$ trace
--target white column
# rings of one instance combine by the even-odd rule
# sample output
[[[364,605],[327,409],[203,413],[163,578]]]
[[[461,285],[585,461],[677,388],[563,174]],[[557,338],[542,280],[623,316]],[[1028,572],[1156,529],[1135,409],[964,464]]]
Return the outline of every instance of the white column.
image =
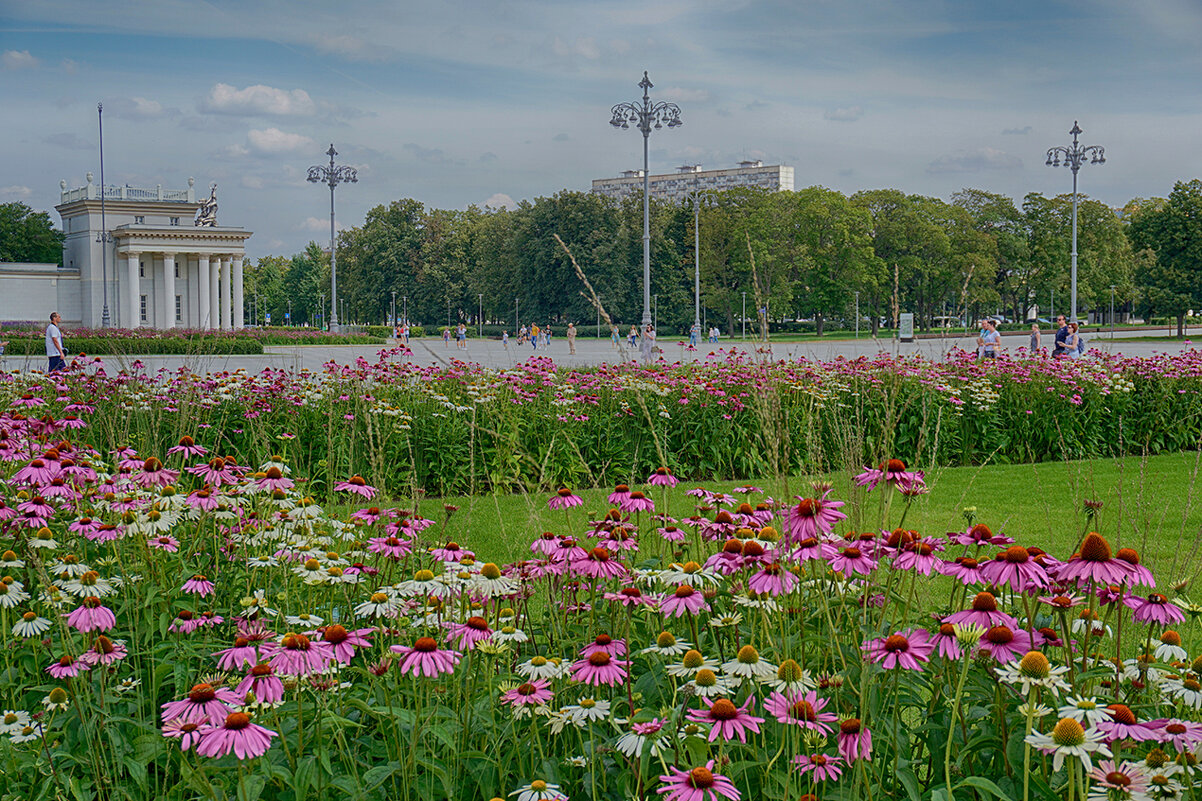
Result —
[[[168,329],[174,328],[176,324],[175,311],[175,253],[164,252],[163,257],[163,290],[165,315],[163,328]]]
[[[232,308],[232,320],[234,329],[240,329],[244,327],[244,305],[243,282],[243,258],[236,254],[231,260]]]
[[[139,274],[140,264],[140,252],[126,252],[127,262],[126,292],[127,296],[126,300],[125,327],[131,329],[140,327],[140,278]]]
[[[221,329],[229,331],[232,327],[232,322],[231,307],[232,299],[230,273],[231,273],[232,259],[223,259],[220,281],[221,285]]]
[[[214,329],[219,328],[220,314],[219,275],[222,258],[219,256],[213,258],[208,278],[210,289],[210,313],[207,328]]]
[[[199,317],[197,327],[203,330],[210,328],[211,312],[211,269],[208,255],[201,253],[198,258],[198,283]]]

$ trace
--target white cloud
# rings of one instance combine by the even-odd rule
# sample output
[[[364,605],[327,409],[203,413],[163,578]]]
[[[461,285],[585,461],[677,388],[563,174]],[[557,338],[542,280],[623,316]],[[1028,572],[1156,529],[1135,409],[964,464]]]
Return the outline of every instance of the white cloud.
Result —
[[[68,75],[73,75],[77,73],[78,69],[78,63],[71,59],[63,59],[60,65],[61,69]]]
[[[310,216],[306,218],[300,226],[301,230],[312,232],[323,232],[328,233],[329,229],[329,220]],[[336,230],[344,230],[344,225],[340,222],[336,221]]]
[[[1032,126],[1028,125],[1020,128],[1008,128],[1001,131],[1001,135],[1026,135],[1032,133]]]
[[[33,68],[39,65],[39,61],[27,50],[19,51],[13,50],[9,50],[4,52],[0,59],[4,69],[10,69],[14,70],[18,69]]]
[[[663,88],[662,97],[671,102],[683,103],[692,102],[708,102],[710,99],[710,92],[705,89],[689,89],[676,86]]]
[[[562,57],[579,56],[589,60],[597,60],[601,54],[595,39],[591,37],[579,37],[573,42],[568,42],[559,36],[555,36],[551,45],[552,52],[557,56]]]
[[[316,149],[316,143],[309,137],[299,134],[286,132],[274,127],[261,130],[253,129],[248,132],[247,137],[251,150],[261,154],[275,154]]]
[[[264,85],[253,85],[241,90],[224,83],[217,83],[197,105],[201,112],[237,115],[308,116],[316,112],[316,105],[307,92],[300,88],[289,91]]]
[[[313,45],[318,51],[353,61],[361,61],[374,62],[384,61],[391,57],[393,51],[389,48],[370,43],[359,37],[346,34],[339,35],[319,35],[313,38]]]
[[[132,119],[146,119],[159,117],[163,115],[165,111],[164,107],[158,102],[142,97],[132,97],[130,98],[119,98],[105,102],[105,111],[120,117]]]
[[[852,106],[832,109],[824,112],[823,116],[827,121],[852,122],[856,121],[862,117],[863,111],[860,106]]]
[[[991,148],[985,147],[968,151],[960,151],[955,154],[942,156],[929,164],[925,171],[932,174],[947,173],[963,173],[999,170],[1014,170],[1022,168],[1022,160],[1017,156]]]
[[[33,193],[31,187],[20,185],[0,186],[0,197],[22,199],[30,197]]]
[[[504,193],[496,193],[485,200],[480,205],[494,208],[516,209],[518,204],[514,201],[512,197]]]

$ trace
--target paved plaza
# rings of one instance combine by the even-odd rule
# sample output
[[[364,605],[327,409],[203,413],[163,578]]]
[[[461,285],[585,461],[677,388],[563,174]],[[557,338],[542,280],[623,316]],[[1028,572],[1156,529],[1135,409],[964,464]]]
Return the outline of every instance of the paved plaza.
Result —
[[[904,344],[892,339],[832,340],[774,343],[768,349],[750,340],[726,339],[688,351],[685,338],[667,338],[660,340],[661,358],[668,362],[700,362],[714,358],[723,359],[733,351],[740,351],[752,358],[828,360],[839,357],[921,354],[930,359],[943,359],[957,348],[974,349],[974,337],[927,338]],[[132,370],[139,361],[144,372],[175,371],[184,366],[198,373],[243,370],[251,373],[267,369],[319,371],[328,361],[347,366],[362,358],[374,364],[382,350],[391,349],[396,345],[391,340],[384,346],[267,346],[263,355],[204,356],[188,355],[123,357],[103,356],[107,371]],[[446,346],[440,338],[411,339],[411,361],[420,365],[448,365],[457,360],[495,368],[508,368],[534,357],[550,357],[557,365],[579,367],[639,360],[639,350],[623,347],[615,348],[609,340],[577,339],[575,355],[570,355],[568,343],[563,337],[555,337],[549,347],[518,346],[513,339],[505,347],[500,340],[469,340],[467,349]],[[1119,332],[1112,341],[1108,332],[1087,334],[1088,348],[1134,356],[1148,356],[1158,353],[1176,353],[1194,346],[1187,343],[1132,340],[1138,334]],[[7,370],[45,370],[45,358],[30,356],[9,356],[4,363]],[[1002,337],[1002,351],[1015,351],[1028,342],[1025,335]],[[1045,332],[1044,342],[1052,338]]]

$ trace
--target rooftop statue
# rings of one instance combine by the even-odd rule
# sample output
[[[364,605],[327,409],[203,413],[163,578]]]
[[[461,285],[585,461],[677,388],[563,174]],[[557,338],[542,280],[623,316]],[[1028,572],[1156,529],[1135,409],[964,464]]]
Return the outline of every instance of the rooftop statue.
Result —
[[[196,227],[215,227],[217,224],[216,215],[218,207],[216,197],[216,189],[217,183],[212,183],[210,197],[201,201],[194,224]]]

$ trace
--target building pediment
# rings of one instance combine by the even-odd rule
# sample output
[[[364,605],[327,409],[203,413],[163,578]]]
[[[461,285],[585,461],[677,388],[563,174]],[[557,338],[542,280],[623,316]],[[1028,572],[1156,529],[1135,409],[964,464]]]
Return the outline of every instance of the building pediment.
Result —
[[[217,247],[234,245],[240,250],[252,233],[242,228],[233,227],[159,226],[139,225],[123,225],[113,229],[112,234],[119,247],[129,249],[167,249],[186,250],[192,248],[207,250]]]

